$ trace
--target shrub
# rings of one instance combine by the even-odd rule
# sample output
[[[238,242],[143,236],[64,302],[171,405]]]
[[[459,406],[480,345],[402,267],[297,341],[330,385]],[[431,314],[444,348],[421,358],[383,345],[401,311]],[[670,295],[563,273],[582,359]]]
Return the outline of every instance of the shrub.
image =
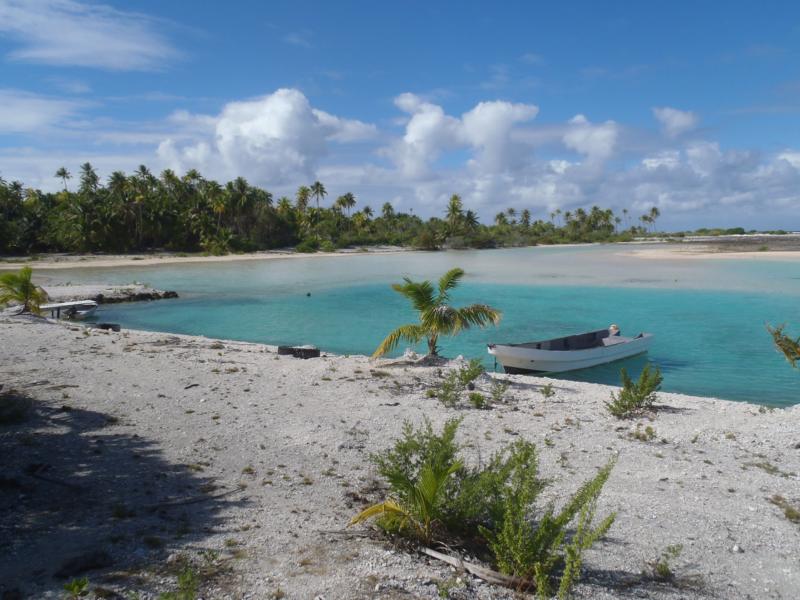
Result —
[[[663,378],[659,369],[652,370],[649,364],[643,369],[637,382],[634,383],[623,367],[620,372],[622,383],[622,388],[619,393],[611,392],[611,401],[605,404],[612,415],[620,419],[633,417],[646,411],[652,407],[657,397],[656,393],[660,388]]]
[[[437,388],[436,395],[440,402],[447,407],[453,408],[457,403],[464,388],[461,382],[458,371],[450,371]]]
[[[491,457],[486,465],[468,469],[459,457],[460,448],[454,440],[461,419],[453,419],[446,422],[440,434],[435,433],[428,419],[418,430],[406,422],[401,438],[386,452],[372,457],[380,473],[389,483],[390,493],[384,501],[367,508],[351,520],[351,525],[375,517],[380,527],[426,544],[435,541],[453,545],[462,540],[481,545],[494,557],[494,564],[502,572],[522,579],[531,587],[535,586],[539,597],[547,598],[555,587],[562,598],[567,596],[580,575],[583,553],[608,531],[616,516],[612,513],[597,524],[593,524],[598,498],[613,466],[612,460],[593,478],[584,484],[557,514],[552,504],[539,515],[535,509],[536,501],[546,484],[538,475],[538,459],[535,444],[522,440],[510,444]]]
[[[498,403],[502,402],[507,391],[509,387],[509,383],[505,381],[498,379],[493,379],[492,384],[490,389],[490,393],[491,399],[493,403]]]
[[[477,392],[473,392],[469,394],[469,400],[473,407],[479,409],[483,409],[488,407],[485,396],[482,394]]]
[[[461,384],[465,386],[475,381],[479,376],[483,374],[485,370],[482,362],[478,359],[471,359],[468,364],[461,367],[458,371],[458,377]]]
[[[554,396],[555,394],[552,383],[548,383],[541,388],[540,391],[542,395],[546,400]]]
[[[323,252],[335,252],[337,248],[335,244],[331,241],[330,240],[326,240],[321,243],[320,248]]]
[[[306,239],[302,241],[295,247],[295,251],[299,253],[315,253],[319,248],[319,242],[314,239]]]

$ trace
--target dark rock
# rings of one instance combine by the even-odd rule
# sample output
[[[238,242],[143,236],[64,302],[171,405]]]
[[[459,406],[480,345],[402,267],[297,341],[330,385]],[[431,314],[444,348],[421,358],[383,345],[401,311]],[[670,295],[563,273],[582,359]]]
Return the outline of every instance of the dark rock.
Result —
[[[318,348],[311,346],[278,346],[277,354],[282,355],[289,355],[303,359],[315,358],[320,356],[320,351]]]
[[[109,553],[103,550],[92,550],[66,560],[54,574],[55,577],[64,579],[85,573],[92,570],[106,568],[112,565],[113,561]]]
[[[96,326],[97,328],[105,330],[110,330],[115,332],[119,332],[121,328],[119,323],[98,323]]]

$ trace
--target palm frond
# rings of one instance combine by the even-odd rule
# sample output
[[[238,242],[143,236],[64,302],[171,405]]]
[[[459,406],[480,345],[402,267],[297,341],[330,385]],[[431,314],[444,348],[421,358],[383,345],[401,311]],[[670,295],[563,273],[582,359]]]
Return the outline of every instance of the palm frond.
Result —
[[[461,320],[458,315],[458,311],[449,305],[444,304],[435,306],[428,310],[421,313],[420,318],[422,326],[426,331],[441,334],[449,335],[457,333],[462,328],[461,324]]]
[[[777,327],[773,328],[768,325],[767,328],[772,337],[776,347],[785,357],[792,367],[797,367],[797,362],[800,361],[800,337],[793,339],[784,333],[785,324]]]
[[[372,355],[375,358],[382,356],[393,350],[402,338],[412,343],[415,344],[425,337],[425,333],[422,327],[416,324],[408,324],[399,327],[387,335]]]
[[[465,273],[463,269],[459,268],[453,268],[442,276],[439,281],[439,297],[440,301],[446,300],[448,296],[447,292],[457,286]]]
[[[472,326],[484,327],[490,324],[498,324],[502,316],[501,312],[485,304],[474,304],[469,306],[458,309],[456,318],[459,322],[459,329],[467,329]]]
[[[428,281],[418,282],[414,282],[407,278],[404,278],[405,284],[395,284],[392,286],[394,290],[411,300],[416,311],[421,312],[430,309],[435,303],[433,285]]]
[[[354,525],[380,515],[389,514],[393,514],[405,518],[409,518],[409,513],[393,500],[389,499],[371,506],[365,509],[351,519],[348,526]]]

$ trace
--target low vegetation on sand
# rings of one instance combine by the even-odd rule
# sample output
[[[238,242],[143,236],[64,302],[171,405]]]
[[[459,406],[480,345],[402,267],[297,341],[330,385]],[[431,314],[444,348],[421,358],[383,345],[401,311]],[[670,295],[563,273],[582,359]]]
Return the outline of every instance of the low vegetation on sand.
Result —
[[[595,477],[584,483],[558,512],[553,505],[537,509],[537,499],[547,484],[538,474],[537,447],[524,439],[508,445],[490,458],[486,464],[470,468],[461,456],[461,447],[454,441],[461,419],[450,419],[437,434],[428,420],[418,430],[406,422],[402,436],[393,447],[372,458],[390,488],[386,500],[365,509],[351,520],[351,525],[374,518],[381,529],[402,536],[423,547],[439,542],[453,549],[469,542],[471,551],[481,555],[491,555],[495,571],[479,568],[472,570],[488,580],[524,590],[535,591],[539,598],[550,598],[555,590],[561,599],[567,597],[580,576],[584,552],[607,532],[616,517],[613,513],[594,523],[598,499],[615,463],[610,461]]]
[[[17,304],[22,305],[22,312],[39,314],[41,312],[40,307],[48,298],[47,293],[40,287],[35,285],[32,281],[32,269],[29,267],[24,267],[17,273],[7,273],[0,275],[0,307],[9,304]]]
[[[612,415],[621,419],[634,417],[652,409],[657,397],[656,393],[660,388],[663,378],[659,368],[652,369],[650,363],[644,367],[636,383],[631,378],[623,367],[620,372],[622,383],[622,389],[617,393],[611,392],[611,401],[605,405]]]
[[[404,284],[393,284],[393,289],[410,300],[419,315],[419,323],[403,325],[394,330],[385,338],[374,352],[373,357],[379,357],[392,351],[402,339],[414,344],[426,339],[429,355],[438,356],[438,341],[441,336],[452,336],[473,326],[484,327],[490,324],[497,324],[501,318],[501,312],[485,304],[473,304],[459,309],[450,305],[450,292],[457,287],[465,272],[459,268],[454,268],[443,275],[438,282],[438,290],[430,281],[414,282],[404,277]]]

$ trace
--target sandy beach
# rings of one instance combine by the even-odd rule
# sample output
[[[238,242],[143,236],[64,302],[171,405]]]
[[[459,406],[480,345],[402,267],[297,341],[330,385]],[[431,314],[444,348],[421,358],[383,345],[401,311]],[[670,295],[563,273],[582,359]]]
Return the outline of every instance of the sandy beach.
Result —
[[[345,530],[348,519],[367,503],[381,499],[384,489],[368,456],[389,446],[407,419],[417,424],[427,415],[437,427],[454,415],[464,418],[458,436],[472,462],[521,437],[537,443],[543,475],[551,480],[545,496],[559,504],[613,455],[619,458],[601,498],[599,512],[619,511],[607,538],[587,553],[577,598],[796,598],[800,583],[800,528],[771,500],[778,496],[800,506],[800,405],[780,411],[749,404],[663,393],[658,397],[662,409],[651,419],[619,421],[603,408],[612,389],[602,385],[503,375],[512,384],[502,401],[487,410],[445,407],[425,392],[442,379],[438,369],[356,356],[325,356],[307,361],[277,355],[271,346],[129,330],[116,333],[30,318],[0,318],[0,382],[33,404],[19,423],[0,426],[2,469],[0,534],[6,542],[0,564],[0,593],[13,597],[60,598],[64,581],[84,575],[111,598],[137,591],[143,599],[177,588],[177,574],[188,563],[201,575],[201,598],[438,598],[444,588],[451,598],[514,598],[519,596],[394,545],[365,525]],[[681,549],[669,564],[676,578],[663,583],[649,576],[647,565],[670,545]],[[556,395],[545,400],[540,386],[552,382]],[[489,375],[477,383],[479,390],[489,387]]]

